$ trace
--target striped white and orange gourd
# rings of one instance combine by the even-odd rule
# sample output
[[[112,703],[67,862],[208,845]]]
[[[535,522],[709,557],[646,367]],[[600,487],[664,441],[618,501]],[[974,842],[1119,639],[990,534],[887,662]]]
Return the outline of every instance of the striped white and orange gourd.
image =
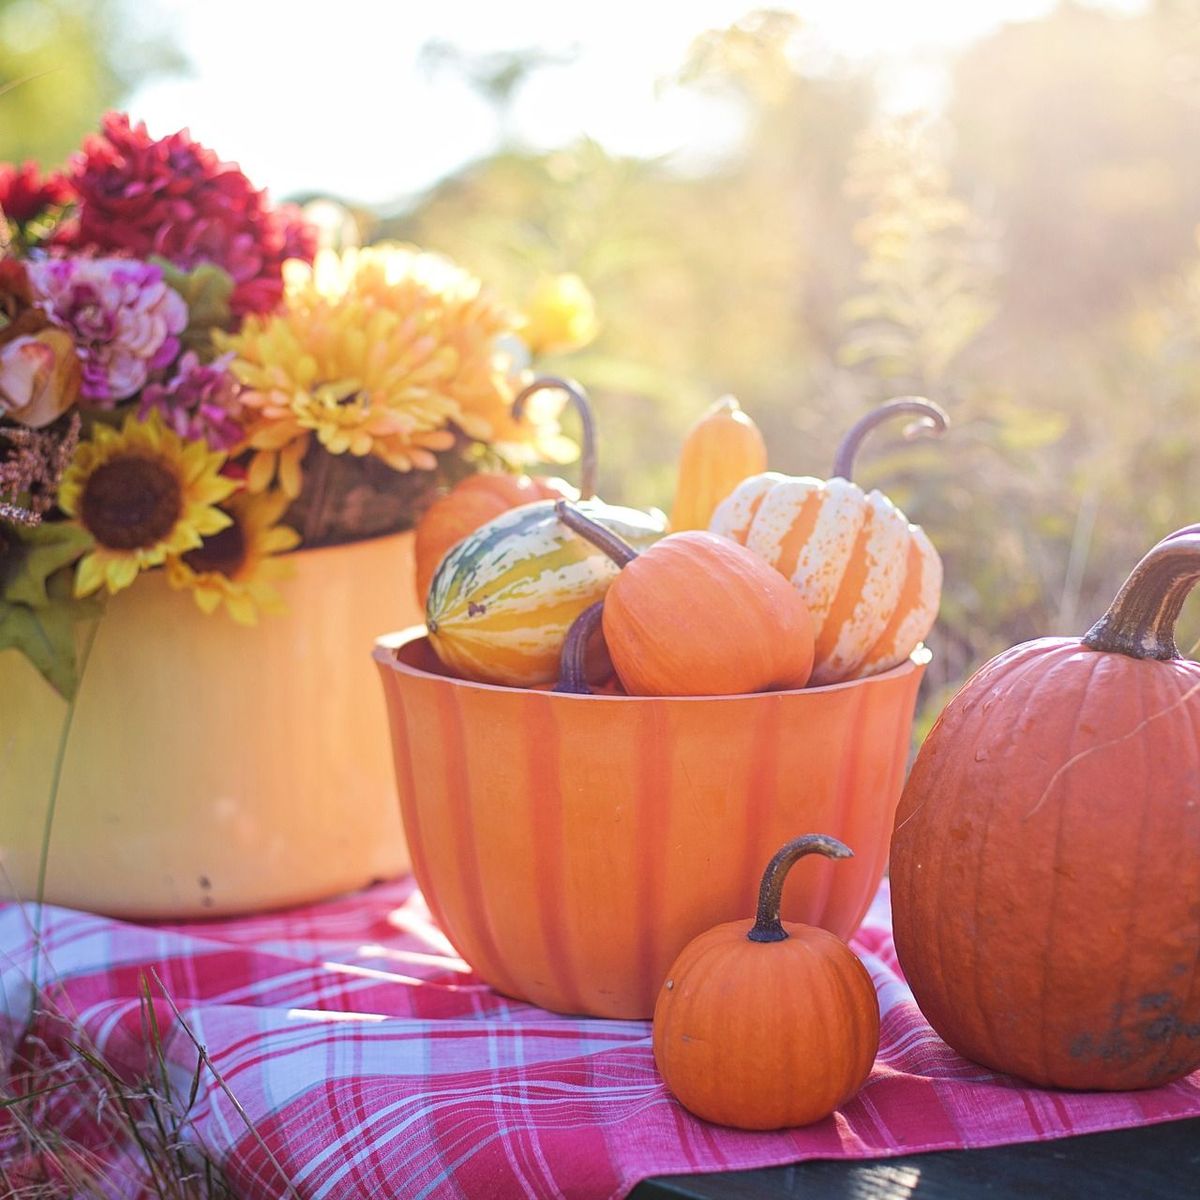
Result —
[[[503,513],[471,533],[443,558],[431,582],[426,607],[426,623],[430,642],[441,661],[459,676],[478,682],[527,688],[557,679],[564,638],[578,615],[602,597],[620,569],[604,552],[563,524],[557,517],[553,501],[540,501]],[[580,503],[580,509],[637,548],[644,548],[664,535],[666,522],[663,515],[593,501]]]
[[[913,427],[944,431],[948,419],[939,407],[919,398],[904,398],[886,403],[853,426],[838,450],[833,479],[824,480],[765,472],[744,480],[715,510],[709,529],[747,546],[787,576],[806,601],[814,624],[816,646],[811,684],[822,685],[879,673],[904,662],[932,628],[939,607],[943,574],[940,557],[926,534],[877,489],[867,493],[850,479],[854,456],[868,430],[898,414],[916,414],[924,419]]]

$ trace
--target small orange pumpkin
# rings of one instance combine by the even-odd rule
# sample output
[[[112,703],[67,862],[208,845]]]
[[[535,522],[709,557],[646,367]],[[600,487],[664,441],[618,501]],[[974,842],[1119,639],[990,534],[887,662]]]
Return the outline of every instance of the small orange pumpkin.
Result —
[[[742,546],[702,530],[670,534],[639,553],[621,538],[561,500],[555,509],[565,525],[607,553],[622,569],[604,595],[602,621],[604,639],[618,677],[628,694],[648,696],[733,695],[804,687],[812,667],[812,626],[804,601],[780,574]]]
[[[843,941],[822,928],[780,921],[781,892],[788,872],[799,857],[816,852],[833,859],[851,857],[851,850],[833,837],[811,834],[788,843],[773,857],[762,879],[756,919],[721,924],[691,941],[675,960],[659,993],[653,1020],[653,1052],[665,1085],[683,1106],[705,1120],[749,1130],[767,1130],[810,1124],[826,1117],[854,1095],[868,1078],[878,1050],[880,1019],[877,996],[867,969]]]
[[[578,413],[582,424],[581,453],[581,488],[578,492],[562,479],[550,477],[534,477],[494,471],[479,472],[462,480],[427,508],[416,525],[414,546],[416,591],[420,605],[424,608],[433,576],[446,553],[471,533],[506,510],[544,499],[589,499],[594,496],[597,466],[594,421],[586,394],[576,382],[554,377],[543,377],[532,382],[515,397],[512,407],[513,419],[521,420],[527,400],[538,391],[552,388],[565,391]]]
[[[759,429],[733,396],[725,396],[710,407],[688,431],[682,447],[675,498],[670,517],[670,530],[675,531],[707,529],[714,510],[744,479],[767,470],[767,449]]]
[[[1200,525],[1160,541],[1135,568],[1102,619],[1082,638],[1043,638],[1013,647],[982,667],[950,702],[919,752],[898,810],[890,851],[896,951],[919,1006],[940,1036],[963,1056],[1045,1087],[1125,1090],[1163,1085],[1200,1067],[1200,664],[1180,658],[1172,632],[1187,592],[1200,580]]]
[[[899,414],[918,414],[924,419],[910,427],[943,431],[949,422],[941,408],[921,398],[904,398],[889,402],[863,418],[849,431],[838,450],[832,478],[826,481],[767,472],[747,478],[717,507],[708,528],[745,545],[784,574],[803,595],[812,616],[816,641],[812,683],[827,684],[881,672],[904,662],[933,626],[940,599],[943,566],[937,552],[920,526],[913,525],[891,501],[876,489],[867,494],[849,479],[854,457],[865,435],[877,425]]]

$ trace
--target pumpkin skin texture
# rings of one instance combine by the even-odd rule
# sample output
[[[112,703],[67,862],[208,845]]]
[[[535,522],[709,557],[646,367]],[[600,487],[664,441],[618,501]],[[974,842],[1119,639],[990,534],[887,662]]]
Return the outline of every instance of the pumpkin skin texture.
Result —
[[[551,477],[532,477],[496,471],[480,472],[462,480],[432,504],[421,517],[415,529],[414,550],[416,570],[415,580],[418,602],[425,606],[431,581],[439,563],[448,551],[473,531],[507,510],[543,499],[591,499],[595,494],[596,459],[594,423],[586,393],[573,381],[548,376],[537,379],[520,391],[513,400],[512,413],[514,420],[520,420],[530,397],[542,390],[559,390],[566,393],[579,415],[582,428],[581,468],[581,488],[578,492],[562,479]]]
[[[921,527],[912,524],[890,500],[876,489],[867,494],[848,478],[854,453],[866,432],[885,419],[903,413],[925,413],[938,431],[946,426],[945,414],[924,400],[892,400],[859,422],[842,442],[833,478],[791,477],[768,471],[746,479],[715,509],[709,529],[746,546],[786,576],[807,602],[813,620],[816,642],[812,683],[822,685],[882,672],[903,662],[931,630],[941,600],[942,560]]]
[[[609,657],[627,693],[645,696],[720,696],[804,687],[811,672],[813,656],[812,624],[802,598],[778,573],[743,546],[704,531],[673,532],[639,554],[565,502],[555,503],[560,518],[578,533],[606,549],[622,569],[608,589],[603,603],[602,626]]]
[[[672,532],[707,529],[715,508],[747,477],[764,472],[767,466],[767,449],[760,430],[732,396],[725,396],[709,408],[686,434],[681,453],[675,498],[669,519]]]
[[[659,993],[653,1023],[653,1053],[665,1085],[682,1105],[704,1120],[750,1130],[767,1130],[806,1125],[825,1118],[859,1090],[870,1074],[879,1045],[879,1007],[873,983],[862,963],[840,939],[820,927],[780,922],[778,887],[772,915],[760,895],[758,919],[725,923],[698,936],[681,951]],[[830,857],[847,857],[851,852],[837,840],[816,835],[790,842],[771,863],[763,891],[774,868],[779,888],[788,866],[803,854],[816,850]]]
[[[965,1057],[1043,1086],[1115,1090],[1156,1087],[1200,1067],[1200,676],[1200,665],[1177,657],[1172,628],[1187,590],[1200,575],[1200,526],[1161,541],[1138,565],[1106,614],[1083,639],[1045,638],[1014,647],[986,664],[968,681],[939,718],[917,758],[898,810],[890,850],[896,951],[919,1005],[941,1038]]]
[[[562,524],[557,518],[554,503],[547,500],[510,510],[482,526],[450,550],[434,574],[426,606],[426,622],[432,646],[444,665],[461,677],[478,682],[523,687],[556,681],[563,642],[575,617],[604,594],[619,570],[606,554]],[[645,546],[663,535],[664,520],[644,512],[591,501],[582,507],[628,542]]]

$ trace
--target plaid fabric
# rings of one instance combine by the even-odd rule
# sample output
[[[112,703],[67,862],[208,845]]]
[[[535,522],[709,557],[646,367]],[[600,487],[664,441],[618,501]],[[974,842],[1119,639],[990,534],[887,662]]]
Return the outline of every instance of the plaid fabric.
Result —
[[[564,1018],[498,996],[476,980],[442,937],[408,879],[316,906],[268,916],[173,926],[140,926],[49,907],[42,914],[43,955],[36,975],[51,1004],[76,1026],[70,1040],[92,1044],[120,1071],[147,1070],[147,1015],[140,980],[154,970],[150,991],[170,1077],[186,1095],[197,1067],[196,1048],[157,985],[159,980],[212,1064],[201,1068],[190,1130],[222,1164],[237,1194],[244,1198],[459,1197],[621,1197],[647,1175],[760,1167],[812,1158],[869,1157],[924,1150],[1029,1141],[1200,1115],[1200,1073],[1156,1091],[1119,1094],[1059,1094],[1025,1087],[960,1059],[930,1031],[899,974],[891,940],[885,889],[853,944],[875,977],[883,1014],[881,1051],[869,1083],[843,1110],[814,1127],[756,1135],[712,1126],[693,1118],[669,1098],[655,1072],[647,1023]],[[0,908],[0,1046],[8,1062],[28,1021],[35,954],[31,906]],[[71,1088],[44,1099],[48,1121],[85,1131],[91,1118]],[[42,1056],[69,1053],[63,1027],[42,1019],[33,1038]]]

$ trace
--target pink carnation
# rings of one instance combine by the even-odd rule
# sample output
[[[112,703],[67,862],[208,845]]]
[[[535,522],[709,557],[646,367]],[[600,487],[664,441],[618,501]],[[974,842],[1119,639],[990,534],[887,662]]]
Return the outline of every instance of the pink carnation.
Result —
[[[180,350],[179,336],[187,326],[188,308],[180,295],[164,283],[160,267],[124,259],[108,258],[92,259],[68,258],[29,262],[28,273],[33,298],[55,324],[71,333],[83,366],[82,397],[105,409],[143,389],[153,372],[166,368],[177,358]]]
[[[238,397],[240,388],[228,369],[233,354],[225,355],[208,364],[202,364],[194,353],[188,351],[183,356],[172,379],[166,384],[151,383],[144,390],[138,415],[144,420],[152,410],[159,410],[168,425],[182,437],[191,440],[204,440],[213,449],[228,450],[244,438],[244,431],[238,420],[242,410]]]
[[[153,140],[142,123],[133,126],[126,114],[108,113],[101,134],[88,138],[73,164],[72,181],[80,197],[78,222],[71,234],[73,248],[91,252],[128,254],[141,259],[157,254],[185,271],[207,262],[223,268],[234,280],[231,308],[236,317],[273,310],[282,298],[282,262],[291,255],[312,259],[314,242],[292,212],[270,207],[263,191],[255,190],[236,165],[222,162],[212,151],[192,140],[186,130]]]

